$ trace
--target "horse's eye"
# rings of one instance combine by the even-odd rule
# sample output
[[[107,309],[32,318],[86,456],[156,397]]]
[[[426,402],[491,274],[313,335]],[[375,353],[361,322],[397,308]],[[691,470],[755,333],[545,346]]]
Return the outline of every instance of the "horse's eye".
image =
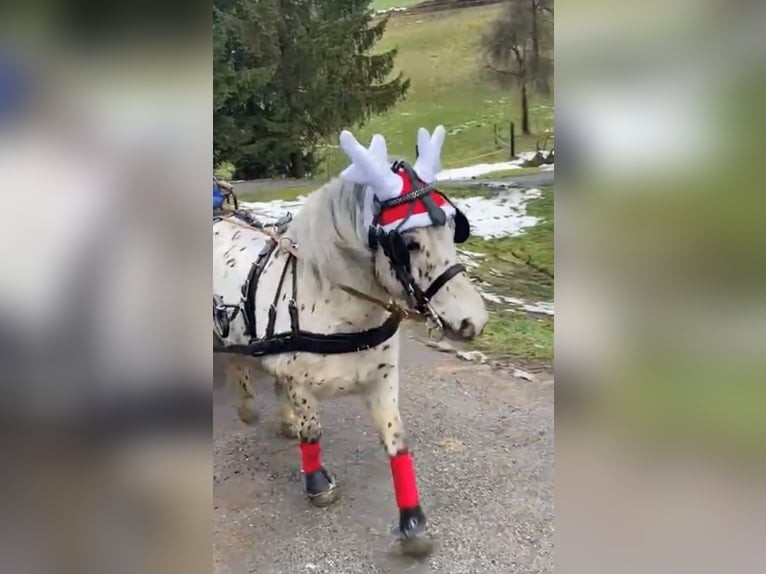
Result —
[[[419,251],[421,246],[420,245],[417,241],[412,241],[407,244],[407,249],[410,251]]]

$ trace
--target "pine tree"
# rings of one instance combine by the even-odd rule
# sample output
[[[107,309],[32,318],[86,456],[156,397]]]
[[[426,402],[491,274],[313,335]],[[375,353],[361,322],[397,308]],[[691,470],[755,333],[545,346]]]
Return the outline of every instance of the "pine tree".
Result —
[[[324,139],[391,107],[406,93],[410,82],[400,74],[391,78],[396,50],[376,54],[370,53],[385,30],[387,19],[374,22],[369,0],[216,0],[214,9],[215,141],[216,160],[228,159],[236,165],[240,176],[252,177],[288,174],[302,178],[311,165],[317,145]]]

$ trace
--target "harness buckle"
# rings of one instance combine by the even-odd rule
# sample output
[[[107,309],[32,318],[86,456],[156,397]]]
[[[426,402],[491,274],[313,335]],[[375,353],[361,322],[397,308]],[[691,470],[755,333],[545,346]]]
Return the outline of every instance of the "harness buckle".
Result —
[[[278,244],[281,251],[290,253],[298,248],[297,244],[290,238],[285,236],[280,236],[278,240]]]
[[[426,311],[426,318],[425,323],[427,330],[428,339],[434,342],[438,342],[441,341],[444,335],[444,327],[441,319],[431,306],[430,303],[426,303],[425,307]]]
[[[297,305],[296,300],[291,298],[288,302],[288,310],[290,317],[292,335],[296,337],[299,335],[300,328],[299,327],[299,320],[298,309]]]

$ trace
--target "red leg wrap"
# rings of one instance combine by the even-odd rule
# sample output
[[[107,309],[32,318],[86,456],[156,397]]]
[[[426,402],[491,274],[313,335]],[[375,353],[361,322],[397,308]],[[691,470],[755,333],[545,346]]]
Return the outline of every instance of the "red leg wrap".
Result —
[[[301,469],[303,473],[310,473],[320,469],[322,467],[320,453],[320,443],[319,441],[312,443],[306,443],[302,442],[300,443],[301,455]]]
[[[412,458],[408,451],[398,453],[396,456],[390,458],[390,462],[397,504],[398,508],[403,509],[413,508],[419,506],[419,497]]]

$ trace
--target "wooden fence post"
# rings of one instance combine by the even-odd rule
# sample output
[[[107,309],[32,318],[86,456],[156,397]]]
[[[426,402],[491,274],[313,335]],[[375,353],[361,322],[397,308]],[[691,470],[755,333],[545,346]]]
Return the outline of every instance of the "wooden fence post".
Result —
[[[515,127],[514,122],[510,121],[510,140],[509,144],[510,150],[510,155],[511,159],[515,159],[516,155],[515,154]]]

